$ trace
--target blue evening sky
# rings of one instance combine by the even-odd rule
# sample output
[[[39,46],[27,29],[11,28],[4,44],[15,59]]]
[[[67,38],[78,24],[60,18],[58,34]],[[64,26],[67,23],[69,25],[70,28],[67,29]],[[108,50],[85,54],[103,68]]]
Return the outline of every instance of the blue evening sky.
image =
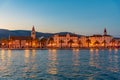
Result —
[[[100,34],[102,34],[105,27],[107,28],[109,34],[116,36],[119,36],[120,34],[120,0],[0,0],[0,28],[4,29],[17,30],[15,29],[26,30],[31,30],[32,26],[34,25],[37,31],[44,32],[50,32],[54,33],[57,32],[61,32],[65,31],[72,32],[85,35]]]

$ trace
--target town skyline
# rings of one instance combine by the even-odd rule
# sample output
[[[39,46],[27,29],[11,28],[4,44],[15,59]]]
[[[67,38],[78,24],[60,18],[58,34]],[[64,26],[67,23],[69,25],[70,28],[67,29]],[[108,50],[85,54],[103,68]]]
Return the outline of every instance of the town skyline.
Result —
[[[86,35],[91,35],[95,33],[101,34],[99,33],[106,27],[108,31],[108,33],[109,33],[114,36],[119,36],[120,22],[119,23],[120,19],[120,1],[118,0],[102,0],[98,1],[94,0],[85,0],[87,1],[81,0],[68,0],[70,1],[64,0],[50,0],[52,1],[46,0],[19,0],[21,1],[15,0],[0,0],[0,12],[1,10],[0,17],[0,28],[4,29],[15,30],[29,30],[31,29],[31,25],[35,25],[37,31],[40,32],[56,33],[57,32],[69,32],[69,31],[74,33]]]
[[[44,36],[47,34],[41,35],[40,33],[38,38],[37,35],[37,33],[34,26],[33,26],[31,31],[29,35],[25,36],[26,35],[22,32],[19,32],[17,33],[24,34],[24,36],[16,35],[11,35],[10,33],[7,39],[3,38],[0,41],[0,48],[15,49],[34,49],[32,48],[41,49],[46,49],[50,48],[55,49],[67,49],[78,48],[76,49],[85,48],[104,48],[102,49],[109,48],[119,48],[120,46],[120,38],[116,38],[112,36],[107,33],[107,29],[105,28],[102,35],[98,34],[93,35],[89,36],[85,36],[81,35],[82,36],[72,33],[66,33],[62,34],[58,33],[51,35],[47,37]],[[24,33],[28,33],[30,32],[26,32]]]

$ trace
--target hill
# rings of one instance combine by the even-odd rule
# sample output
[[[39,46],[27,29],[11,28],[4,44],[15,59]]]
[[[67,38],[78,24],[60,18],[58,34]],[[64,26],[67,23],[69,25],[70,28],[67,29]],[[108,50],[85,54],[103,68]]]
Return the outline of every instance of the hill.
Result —
[[[4,29],[0,29],[0,39],[3,38],[8,38],[10,36],[8,35],[15,36],[30,36],[31,35],[31,31],[27,30],[10,30]],[[51,36],[55,34],[62,34],[63,35],[69,33],[70,34],[74,34],[70,32],[66,32],[52,33],[48,33],[36,32],[36,36],[37,38],[42,36],[46,37],[46,38]],[[79,34],[78,36],[80,36]]]

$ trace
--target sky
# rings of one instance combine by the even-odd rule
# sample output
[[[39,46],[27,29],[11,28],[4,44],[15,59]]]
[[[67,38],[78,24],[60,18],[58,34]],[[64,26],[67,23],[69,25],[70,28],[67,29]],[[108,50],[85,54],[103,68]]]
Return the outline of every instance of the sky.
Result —
[[[108,34],[116,36],[120,36],[120,0],[0,0],[0,29],[20,30],[31,30],[31,29],[34,24],[36,31],[43,32],[51,33],[62,32],[66,31],[84,35],[100,34],[104,34],[103,33],[104,28],[107,28]]]

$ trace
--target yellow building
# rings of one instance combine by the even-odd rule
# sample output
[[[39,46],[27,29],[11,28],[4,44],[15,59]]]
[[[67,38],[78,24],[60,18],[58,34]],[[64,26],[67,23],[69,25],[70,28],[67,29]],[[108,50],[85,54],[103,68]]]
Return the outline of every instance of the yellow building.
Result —
[[[59,34],[55,34],[52,38],[53,38],[53,43],[52,44],[50,43],[49,42],[47,46],[49,47],[53,46],[51,47],[64,48],[69,48],[78,47],[78,36],[75,34],[70,34],[68,33],[63,35]]]
[[[83,36],[79,37],[79,47],[88,47],[89,45],[89,43],[87,43],[88,38],[89,40],[88,36]]]
[[[92,35],[94,36],[90,36],[89,39],[91,40],[90,47],[106,47],[110,46],[110,41],[112,40],[112,36],[106,35]]]
[[[83,47],[109,47],[110,45],[110,43],[113,38],[112,36],[108,35],[107,36],[107,31],[105,27],[104,32],[104,34],[103,35],[97,34],[95,34],[91,36],[82,36],[78,39],[81,41]]]
[[[95,34],[91,36],[82,36],[78,37],[78,35],[74,34],[68,34],[70,33],[62,35],[60,34],[56,34],[52,37],[50,37],[54,39],[52,41],[50,44],[49,42],[47,46],[50,47],[65,48],[79,48],[84,47],[82,48],[93,47],[110,47],[111,45],[110,46],[111,41],[113,38],[113,37],[107,34],[107,31],[105,27],[103,35],[97,34]]]

